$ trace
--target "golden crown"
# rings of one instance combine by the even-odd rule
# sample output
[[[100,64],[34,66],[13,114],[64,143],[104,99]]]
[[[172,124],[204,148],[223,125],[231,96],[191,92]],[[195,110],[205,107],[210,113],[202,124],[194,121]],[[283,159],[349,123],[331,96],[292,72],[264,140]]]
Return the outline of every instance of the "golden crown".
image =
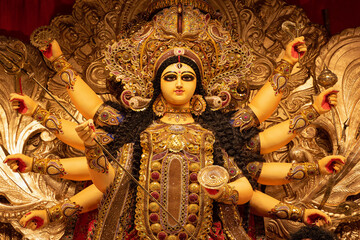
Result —
[[[160,60],[175,55],[183,55],[189,57],[197,63],[203,77],[202,84],[206,92],[205,98],[213,109],[228,108],[236,108],[243,98],[240,88],[245,81],[245,76],[250,70],[251,64],[254,58],[250,49],[244,44],[232,40],[229,32],[224,29],[218,21],[211,19],[210,15],[204,13],[190,5],[186,6],[180,4],[163,10],[156,15],[138,31],[129,38],[123,39],[108,46],[105,52],[105,62],[110,73],[116,77],[116,81],[121,82],[124,86],[124,90],[121,95],[121,100],[123,104],[136,111],[145,109],[153,96],[153,84],[154,74]]]

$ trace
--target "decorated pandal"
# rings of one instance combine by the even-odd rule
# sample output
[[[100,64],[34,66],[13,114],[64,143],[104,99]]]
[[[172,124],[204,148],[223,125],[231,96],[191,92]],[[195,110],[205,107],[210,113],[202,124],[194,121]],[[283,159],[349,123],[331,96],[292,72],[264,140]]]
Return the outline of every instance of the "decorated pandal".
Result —
[[[72,15],[55,17],[50,24],[33,31],[30,45],[4,36],[0,38],[0,120],[0,157],[6,161],[1,165],[0,237],[6,239],[167,239],[288,239],[304,225],[317,225],[343,239],[359,239],[359,205],[358,162],[359,156],[358,79],[359,29],[348,29],[328,40],[322,27],[311,23],[301,10],[280,0],[260,1],[146,0],[78,0],[73,7]]]

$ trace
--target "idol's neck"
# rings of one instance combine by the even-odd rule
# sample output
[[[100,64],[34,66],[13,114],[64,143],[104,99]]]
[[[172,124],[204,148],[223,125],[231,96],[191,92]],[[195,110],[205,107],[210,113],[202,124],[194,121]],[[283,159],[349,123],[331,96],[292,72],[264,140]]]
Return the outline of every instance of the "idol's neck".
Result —
[[[190,106],[188,102],[187,104],[179,106],[172,105],[168,104],[167,106],[167,110],[164,114],[160,121],[168,124],[187,124],[195,122],[190,111]]]

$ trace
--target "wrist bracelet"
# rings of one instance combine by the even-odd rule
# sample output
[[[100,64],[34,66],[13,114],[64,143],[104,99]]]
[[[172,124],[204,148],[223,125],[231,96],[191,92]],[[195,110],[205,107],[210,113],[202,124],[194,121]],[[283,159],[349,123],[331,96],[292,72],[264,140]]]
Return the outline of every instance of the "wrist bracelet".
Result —
[[[301,180],[311,175],[319,175],[320,173],[319,166],[317,162],[315,163],[310,163],[306,162],[308,163],[293,163],[286,177],[287,180]]]
[[[47,128],[52,132],[55,134],[63,134],[61,120],[59,119],[54,115],[50,113],[50,112],[38,105],[35,110],[32,116],[34,119]]]
[[[259,177],[261,173],[263,165],[263,162],[251,162],[247,164],[246,168],[249,173],[253,179],[258,180]]]
[[[216,201],[221,202],[228,204],[235,204],[238,202],[239,198],[239,194],[237,190],[232,186],[231,186],[228,184],[226,184],[223,191],[219,197],[215,199]]]
[[[57,222],[65,220],[67,218],[78,215],[81,211],[82,207],[74,202],[72,202],[68,199],[66,199],[66,200],[58,204],[46,209],[49,219],[50,222]]]
[[[281,60],[280,62],[274,70],[273,76],[269,78],[269,81],[272,86],[274,91],[275,91],[275,96],[284,91],[285,89],[289,78],[293,67],[293,65],[288,62],[284,60]]]
[[[261,146],[260,142],[260,138],[259,134],[257,134],[251,138],[247,143],[246,141],[246,148],[251,151],[255,153],[256,153],[260,154]]]
[[[115,109],[103,103],[98,109],[95,114],[93,118],[94,122],[98,125],[104,125],[111,126],[118,125],[123,121],[124,117],[122,114],[121,114]]]
[[[289,129],[289,133],[294,133],[295,131],[297,132],[303,129],[309,125],[319,117],[320,115],[312,105],[308,106],[307,106],[302,109],[301,110],[300,114],[297,115],[290,120]]]
[[[96,144],[97,145],[91,146],[85,146],[85,157],[86,155],[88,165],[90,168],[102,173],[108,173],[109,167],[108,161],[102,150],[100,146]]]
[[[247,106],[243,109],[241,109],[237,111],[231,119],[230,123],[231,123],[233,127],[239,127],[240,131],[241,132],[252,127],[256,127],[260,125],[258,118],[249,106]]]
[[[301,222],[303,221],[304,211],[304,209],[300,207],[295,206],[291,204],[283,203],[285,202],[280,202],[273,208],[269,212],[270,217],[276,219],[283,219],[290,220],[294,221]]]
[[[65,84],[67,88],[73,90],[74,84],[75,86],[76,78],[77,74],[76,73],[69,62],[67,60],[64,56],[65,55],[61,55],[52,62],[53,66],[53,67],[58,74],[60,78]]]
[[[44,174],[57,177],[62,177],[67,174],[62,164],[59,159],[37,159],[35,156],[33,159],[32,170],[33,172],[38,173]]]

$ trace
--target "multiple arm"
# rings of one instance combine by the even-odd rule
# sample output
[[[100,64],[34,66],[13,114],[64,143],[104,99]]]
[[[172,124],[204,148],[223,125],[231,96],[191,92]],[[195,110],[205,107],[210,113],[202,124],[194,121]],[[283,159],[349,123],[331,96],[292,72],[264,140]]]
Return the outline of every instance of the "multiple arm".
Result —
[[[332,88],[329,88],[318,95],[312,105],[303,107],[292,119],[286,121],[273,126],[259,133],[260,145],[260,153],[264,154],[272,152],[276,150],[290,142],[297,134],[300,131],[310,124],[321,114],[328,112],[332,106],[337,106],[337,91]]]
[[[5,160],[14,171],[19,168],[20,172],[26,172],[32,169],[42,169],[37,172],[48,174],[49,166],[57,166],[55,174],[65,179],[78,180],[91,179],[95,183],[67,200],[45,210],[36,210],[25,215],[20,221],[21,225],[34,229],[39,228],[41,225],[60,220],[78,213],[94,209],[101,198],[103,193],[112,182],[115,176],[115,170],[108,161],[101,149],[93,140],[95,136],[93,124],[91,120],[79,125],[69,121],[59,119],[29,100],[27,96],[13,94],[11,98],[13,108],[40,121],[47,127],[45,120],[51,120],[56,126],[52,131],[62,141],[78,149],[85,149],[86,157],[55,160],[37,160],[33,162],[23,156],[10,156]],[[288,45],[282,62],[275,70],[274,74],[271,78],[259,91],[249,105],[250,110],[258,122],[262,122],[270,116],[281,100],[283,89],[290,74],[292,67],[298,60],[297,54],[301,55],[307,50],[302,38],[298,38]],[[104,103],[77,74],[63,56],[59,46],[55,40],[45,52],[52,54],[44,56],[52,62],[59,77],[67,86],[68,93],[73,103],[82,115],[88,119],[94,118],[98,110]],[[207,192],[216,200],[230,204],[243,204],[249,201],[251,206],[257,214],[273,217],[278,217],[277,212],[280,206],[284,208],[284,204],[258,191],[254,191],[246,178],[242,177],[226,185],[226,186],[218,192]],[[326,173],[341,171],[344,161],[341,156],[330,156],[330,158],[320,160],[317,166],[295,166],[294,164],[272,163],[261,164],[259,172],[255,173],[258,182],[262,184],[284,184],[294,179],[301,179],[309,175],[311,171]],[[308,124],[312,120],[300,113],[301,116],[272,127],[259,134],[260,152],[265,153],[273,151],[288,143],[303,126],[297,125],[300,120]],[[314,103],[313,108],[318,113],[329,111],[330,105],[336,105],[336,96],[330,94],[335,92],[331,88],[320,99]],[[313,223],[310,216],[317,215],[322,219],[320,225],[330,221],[328,217],[317,210],[303,209],[295,209],[299,213],[295,220],[301,220],[307,223]],[[294,211],[294,206],[285,206],[290,208],[289,213]],[[293,51],[296,46],[299,52]]]
[[[46,52],[48,54],[43,54],[52,64],[58,75],[61,80],[65,83],[67,87],[67,91],[70,97],[72,102],[75,106],[78,111],[87,119],[92,119],[94,116],[97,110],[103,103],[103,102],[99,97],[81,78],[66,60],[57,41],[53,40],[46,49],[41,49],[42,53]]]

